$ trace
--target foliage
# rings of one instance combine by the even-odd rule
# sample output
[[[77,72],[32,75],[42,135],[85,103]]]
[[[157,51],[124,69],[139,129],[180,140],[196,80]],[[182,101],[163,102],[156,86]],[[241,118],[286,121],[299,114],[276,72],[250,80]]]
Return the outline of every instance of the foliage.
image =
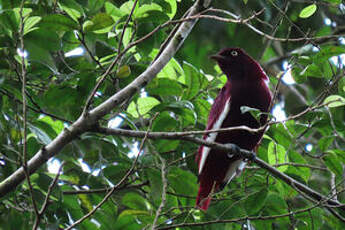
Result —
[[[254,32],[244,23],[226,23],[208,18],[200,20],[175,56],[154,79],[98,122],[100,127],[114,126],[131,130],[170,132],[200,130],[205,128],[212,101],[227,80],[218,67],[208,59],[209,55],[226,46],[240,46],[260,62],[270,77],[270,87],[274,92],[279,76],[292,75],[296,83],[287,85],[284,79],[278,90],[276,102],[291,119],[283,122],[271,122],[257,153],[259,157],[298,181],[323,194],[344,202],[345,124],[344,120],[345,90],[344,65],[344,21],[345,7],[341,0],[305,1],[261,1],[244,0],[240,1],[213,1],[212,6],[246,18],[265,7],[265,11],[249,23],[268,37]],[[91,211],[102,201],[109,189],[125,178],[125,181],[97,211],[78,225],[75,229],[136,229],[151,228],[155,222],[155,229],[256,229],[344,229],[344,223],[330,213],[322,202],[308,200],[291,186],[275,178],[266,170],[250,165],[241,176],[235,179],[221,192],[216,194],[209,211],[205,213],[194,208],[198,185],[196,165],[194,159],[198,144],[180,140],[148,139],[103,134],[89,130],[68,144],[47,164],[43,165],[30,176],[30,183],[26,180],[0,199],[0,229],[28,229],[39,219],[39,229],[61,229],[67,227]],[[31,158],[79,118],[91,92],[105,71],[125,48],[167,21],[180,18],[195,3],[190,0],[151,0],[131,1],[91,0],[25,1],[22,11],[20,0],[0,0],[0,112],[0,182],[14,173],[23,163],[23,122],[27,123],[27,159]],[[92,101],[91,110],[135,80],[154,60],[176,23],[171,23],[129,49],[119,60],[101,85]],[[21,89],[23,81],[22,64],[26,65],[27,120],[23,115],[23,97]],[[57,174],[51,171],[51,165],[63,163],[57,185],[51,186]],[[81,55],[71,56],[65,54],[79,47],[85,52]],[[34,202],[37,210],[44,206],[47,195],[50,201],[40,216],[35,212]],[[140,155],[134,169],[130,170],[142,144]],[[20,44],[21,36],[24,41],[24,51]],[[216,14],[223,18],[229,15]]]

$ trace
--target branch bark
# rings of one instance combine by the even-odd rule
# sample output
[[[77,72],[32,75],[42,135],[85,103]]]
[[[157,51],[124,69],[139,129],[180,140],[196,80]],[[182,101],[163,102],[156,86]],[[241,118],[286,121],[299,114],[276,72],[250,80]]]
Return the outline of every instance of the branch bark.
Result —
[[[333,199],[331,199],[312,189],[306,185],[302,183],[283,173],[256,156],[254,152],[239,148],[233,144],[221,144],[214,142],[204,140],[200,138],[196,138],[191,136],[187,136],[179,134],[166,132],[152,132],[147,135],[147,138],[154,139],[176,139],[183,140],[206,146],[227,152],[231,154],[238,155],[255,163],[261,168],[266,170],[273,176],[283,181],[294,189],[304,194],[313,200],[319,202],[324,201],[326,205],[331,206],[337,206],[341,207],[345,205]],[[138,131],[118,129],[103,128],[99,128],[94,131],[108,135],[118,135],[141,138],[145,137],[146,133],[145,131]]]
[[[198,19],[194,19],[196,20],[186,21],[181,24],[175,34],[164,49],[158,58],[139,76],[135,80],[120,91],[95,108],[86,115],[82,116],[69,127],[59,134],[52,142],[45,146],[32,157],[27,163],[28,173],[31,174],[35,172],[39,167],[45,163],[52,157],[59,153],[63,148],[65,146],[83,133],[87,132],[92,127],[97,124],[98,120],[123,103],[127,99],[134,95],[139,90],[150,82],[162,69],[174,55],[181,46],[191,31]],[[0,198],[16,188],[25,178],[25,173],[22,166],[0,183]],[[190,9],[188,16],[192,16],[197,14],[209,6],[211,2],[210,0],[197,0]]]

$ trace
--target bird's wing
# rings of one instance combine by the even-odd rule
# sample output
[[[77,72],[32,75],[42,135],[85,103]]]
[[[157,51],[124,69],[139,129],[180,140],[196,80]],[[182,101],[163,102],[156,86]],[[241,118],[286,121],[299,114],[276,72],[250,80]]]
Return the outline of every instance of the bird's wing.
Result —
[[[227,116],[229,112],[230,108],[231,99],[230,94],[230,89],[229,84],[228,86],[224,86],[216,98],[213,104],[209,115],[208,122],[206,130],[218,129],[221,128],[222,124],[224,120]],[[200,146],[198,152],[197,159],[199,167],[199,175],[200,175],[205,164],[208,155],[210,150],[210,148],[206,146]],[[215,141],[216,138],[218,133],[212,133],[204,135],[203,139],[209,141]]]

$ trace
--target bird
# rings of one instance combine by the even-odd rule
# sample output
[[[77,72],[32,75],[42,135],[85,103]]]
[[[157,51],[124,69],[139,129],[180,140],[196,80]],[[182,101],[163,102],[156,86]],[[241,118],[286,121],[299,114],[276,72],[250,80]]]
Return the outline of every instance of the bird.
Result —
[[[216,61],[222,71],[227,76],[227,81],[216,97],[210,111],[206,128],[208,130],[240,126],[244,125],[250,128],[260,128],[267,120],[267,115],[272,99],[272,94],[269,89],[269,79],[260,64],[251,57],[243,50],[242,48],[224,48],[216,54],[209,57]],[[199,188],[196,200],[196,207],[205,211],[208,209],[213,193],[221,191],[235,176],[239,176],[247,164],[246,160],[238,156],[214,149],[201,145],[198,150],[196,157],[196,161],[198,165],[198,176]],[[256,151],[261,141],[264,131],[253,133],[243,130],[234,130],[232,131],[208,133],[203,136],[204,140],[211,141],[223,144],[235,144],[237,147],[251,151]],[[261,111],[259,119],[252,116],[250,112],[240,111],[243,106],[257,109]]]

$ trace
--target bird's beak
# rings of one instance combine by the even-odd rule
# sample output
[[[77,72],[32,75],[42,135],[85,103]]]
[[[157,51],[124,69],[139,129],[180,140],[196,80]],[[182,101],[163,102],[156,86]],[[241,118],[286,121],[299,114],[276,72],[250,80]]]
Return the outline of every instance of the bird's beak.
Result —
[[[210,58],[217,61],[224,60],[225,60],[225,57],[221,55],[217,54],[213,55],[211,55]]]

